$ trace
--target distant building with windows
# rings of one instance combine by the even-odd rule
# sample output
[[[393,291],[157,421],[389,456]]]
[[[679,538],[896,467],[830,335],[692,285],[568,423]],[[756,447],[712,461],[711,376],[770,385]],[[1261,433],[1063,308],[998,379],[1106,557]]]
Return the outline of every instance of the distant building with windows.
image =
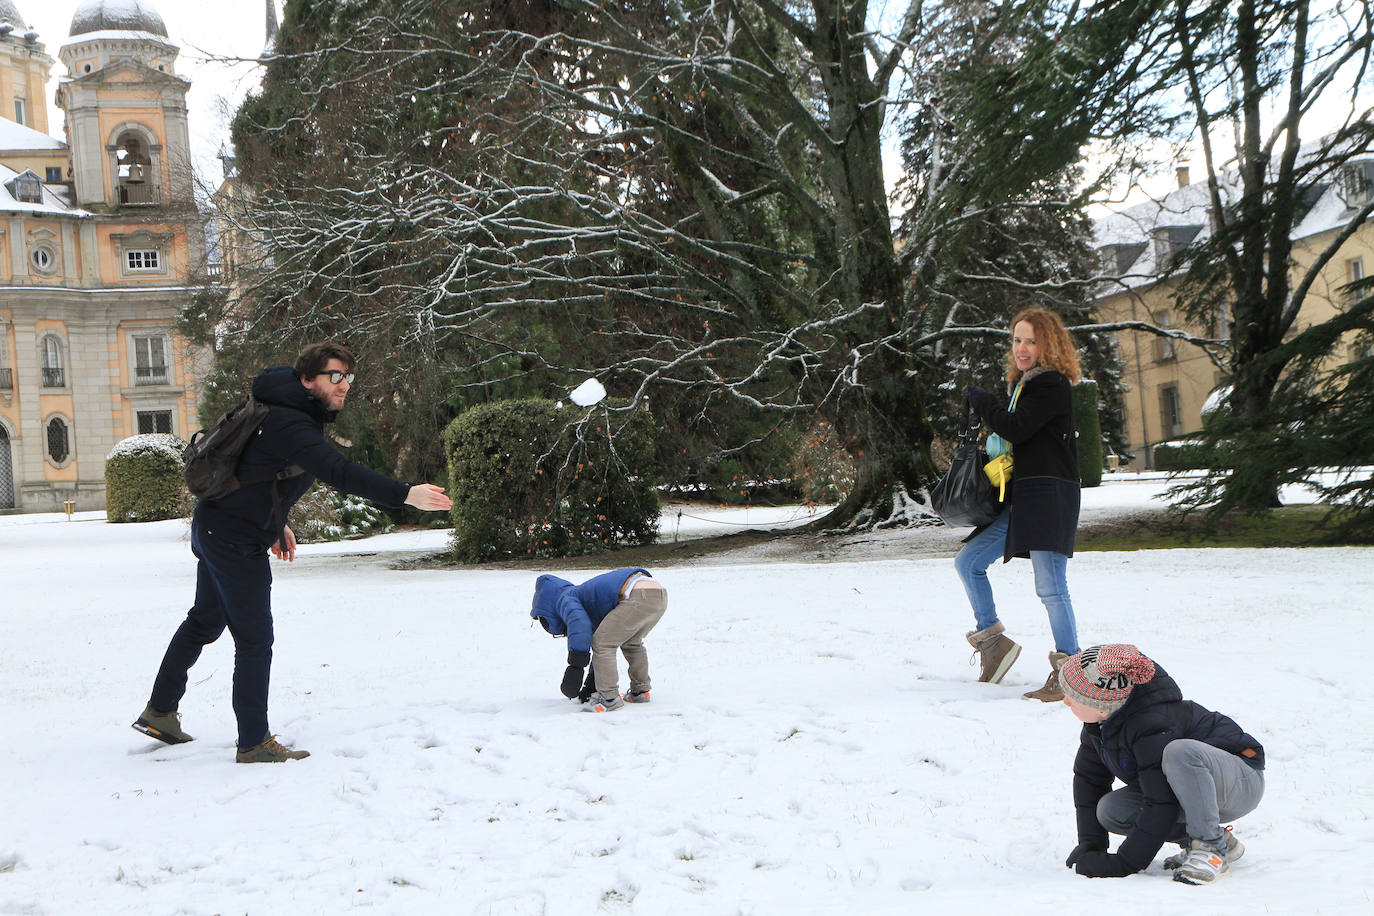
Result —
[[[1096,301],[1100,321],[1136,320],[1186,330],[1195,336],[1228,340],[1232,318],[1228,309],[1202,324],[1176,313],[1174,295],[1179,276],[1172,263],[1175,254],[1213,230],[1207,183],[1189,183],[1187,168],[1178,169],[1177,188],[1161,198],[1095,222],[1095,240],[1103,274],[1121,279],[1104,286]],[[1224,370],[1217,366],[1197,347],[1144,332],[1118,332],[1125,395],[1126,431],[1134,468],[1154,468],[1154,448],[1162,442],[1187,436],[1202,429],[1202,412],[1209,398],[1229,381]],[[1302,276],[1374,192],[1374,159],[1374,155],[1349,161],[1332,180],[1309,187],[1293,232],[1292,276]],[[1346,287],[1374,268],[1374,223],[1366,222],[1341,246],[1307,294],[1292,333],[1328,320],[1354,301]],[[1333,358],[1342,362],[1364,355],[1354,338],[1343,342]],[[1237,176],[1228,173],[1220,190],[1224,202],[1238,198]]]
[[[54,62],[11,0],[0,0],[0,511],[56,511],[69,499],[81,510],[104,508],[104,458],[117,441],[140,432],[170,432],[185,438],[196,427],[199,381],[206,367],[176,331],[176,321],[205,268],[204,226],[193,197],[186,101],[190,81],[175,74],[178,46],[169,40],[162,18],[143,0],[87,0],[78,7],[58,54],[67,73],[59,79],[55,100],[65,117],[65,142],[49,136],[45,92]]]

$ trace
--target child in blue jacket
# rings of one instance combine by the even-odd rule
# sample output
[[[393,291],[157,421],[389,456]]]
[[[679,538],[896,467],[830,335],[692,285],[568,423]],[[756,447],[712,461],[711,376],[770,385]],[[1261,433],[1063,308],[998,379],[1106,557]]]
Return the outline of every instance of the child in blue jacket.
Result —
[[[1129,644],[1090,647],[1067,658],[1058,674],[1066,705],[1084,725],[1073,769],[1073,790],[1079,841],[1064,863],[1086,877],[1122,877],[1145,869],[1165,842],[1184,844],[1184,852],[1163,861],[1178,882],[1205,885],[1228,873],[1230,864],[1241,857],[1245,848],[1222,823],[1254,811],[1263,796],[1265,756],[1263,746],[1230,718],[1184,699],[1177,684],[1162,668]],[[1126,836],[1115,853],[1108,853],[1108,832]],[[1115,779],[1125,786],[1112,790]]]
[[[627,703],[648,703],[650,694],[648,655],[642,641],[666,612],[666,589],[643,568],[623,568],[596,576],[579,586],[553,575],[541,575],[536,582],[531,614],[554,637],[568,637],[568,664],[559,687],[564,696],[590,704],[591,711],[604,712],[622,708]],[[626,657],[631,689],[623,697],[619,694],[616,655],[617,648]],[[590,666],[584,683],[582,671]]]

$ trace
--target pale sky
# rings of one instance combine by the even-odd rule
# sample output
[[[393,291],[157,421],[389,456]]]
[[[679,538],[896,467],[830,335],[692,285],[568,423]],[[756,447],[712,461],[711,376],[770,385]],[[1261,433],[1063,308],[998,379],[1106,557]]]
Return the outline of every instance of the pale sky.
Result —
[[[245,95],[259,84],[258,67],[246,63],[232,67],[206,59],[211,56],[231,56],[256,59],[265,45],[266,0],[142,0],[158,12],[166,25],[169,38],[181,48],[176,64],[177,74],[191,80],[188,102],[188,118],[195,165],[201,179],[215,187],[223,174],[215,156],[223,142],[227,147],[229,117]],[[67,42],[73,13],[82,4],[81,0],[11,0],[37,33],[48,54],[56,60],[46,94],[49,112],[49,134],[65,140],[62,115],[53,103],[58,78],[67,74],[57,52]],[[280,21],[282,0],[275,0]]]

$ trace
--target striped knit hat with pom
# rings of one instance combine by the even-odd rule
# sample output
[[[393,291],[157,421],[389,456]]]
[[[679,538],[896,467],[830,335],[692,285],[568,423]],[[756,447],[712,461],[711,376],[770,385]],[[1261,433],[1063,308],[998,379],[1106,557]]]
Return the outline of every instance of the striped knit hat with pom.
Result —
[[[1113,714],[1127,701],[1134,686],[1150,681],[1155,673],[1155,664],[1134,646],[1127,644],[1112,644],[1091,647],[1069,657],[1060,668],[1059,680],[1066,697],[1076,704]]]

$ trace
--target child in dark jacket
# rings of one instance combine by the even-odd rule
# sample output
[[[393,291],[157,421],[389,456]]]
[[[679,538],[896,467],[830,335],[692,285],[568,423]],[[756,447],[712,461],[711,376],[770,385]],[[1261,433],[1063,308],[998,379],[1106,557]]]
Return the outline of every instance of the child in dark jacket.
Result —
[[[1064,863],[1086,877],[1122,877],[1146,868],[1165,841],[1179,843],[1185,850],[1162,863],[1180,883],[1205,884],[1225,875],[1245,849],[1222,824],[1255,810],[1264,792],[1264,749],[1228,717],[1184,699],[1174,679],[1133,645],[1115,644],[1088,648],[1068,658],[1059,672],[1065,703],[1084,725],[1074,765],[1073,791],[1079,841]],[[1108,832],[1126,835],[1116,853],[1108,853]],[[1114,778],[1126,784],[1113,791]]]
[[[627,703],[649,703],[651,683],[648,668],[648,655],[642,641],[666,612],[666,589],[643,568],[623,568],[597,576],[579,585],[549,574],[537,578],[531,614],[552,636],[568,636],[568,663],[559,689],[568,699],[578,698],[596,712],[617,710]],[[622,698],[619,693],[616,657],[617,648],[627,658],[631,690]],[[582,670],[591,664],[584,684]]]

